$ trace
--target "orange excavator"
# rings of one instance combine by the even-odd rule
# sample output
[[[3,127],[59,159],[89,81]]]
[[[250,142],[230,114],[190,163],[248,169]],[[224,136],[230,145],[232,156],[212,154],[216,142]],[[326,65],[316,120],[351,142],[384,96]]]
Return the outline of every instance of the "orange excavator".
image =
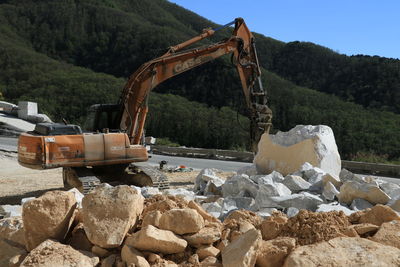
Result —
[[[148,156],[144,143],[144,127],[148,109],[148,100],[151,90],[164,81],[179,74],[227,54],[232,54],[232,61],[238,72],[241,82],[251,124],[250,129],[251,140],[254,148],[258,142],[262,133],[270,131],[272,113],[266,104],[267,100],[260,78],[261,73],[257,56],[254,38],[242,18],[238,18],[233,21],[217,29],[205,29],[202,34],[172,47],[162,56],[145,63],[132,74],[124,87],[118,104],[97,104],[90,107],[86,129],[90,132],[83,132],[78,125],[41,123],[37,124],[34,131],[26,133],[20,135],[18,143],[18,160],[21,165],[29,168],[44,169],[62,167],[65,187],[75,187],[85,192],[101,182],[118,181],[139,185],[150,185],[162,188],[169,184],[165,176],[153,173],[149,168],[144,168],[137,169],[133,163],[148,161]],[[193,48],[187,48],[193,44],[213,35],[219,29],[231,26],[235,25],[232,35],[228,38],[214,44]]]

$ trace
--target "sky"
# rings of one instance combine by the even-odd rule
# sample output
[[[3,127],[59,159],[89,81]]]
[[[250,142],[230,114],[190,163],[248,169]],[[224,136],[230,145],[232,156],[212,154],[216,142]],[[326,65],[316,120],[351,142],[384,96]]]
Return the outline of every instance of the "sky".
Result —
[[[243,17],[250,30],[284,42],[297,41],[309,41],[329,48],[342,54],[351,55],[362,54],[371,56],[375,55],[392,58],[400,58],[400,0],[247,0],[169,0],[218,24],[225,24],[237,17]]]

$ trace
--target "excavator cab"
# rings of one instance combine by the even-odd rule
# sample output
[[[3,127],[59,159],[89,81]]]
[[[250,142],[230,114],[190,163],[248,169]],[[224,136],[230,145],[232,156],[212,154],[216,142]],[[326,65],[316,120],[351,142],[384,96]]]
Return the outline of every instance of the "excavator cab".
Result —
[[[87,118],[84,126],[84,130],[88,132],[104,132],[106,128],[110,132],[120,132],[119,128],[118,117],[122,107],[118,104],[95,104],[88,109]]]

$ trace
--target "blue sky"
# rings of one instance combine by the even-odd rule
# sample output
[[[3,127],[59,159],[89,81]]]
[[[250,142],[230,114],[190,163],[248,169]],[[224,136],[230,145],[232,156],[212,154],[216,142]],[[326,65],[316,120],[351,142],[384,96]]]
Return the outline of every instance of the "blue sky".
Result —
[[[396,58],[400,58],[400,0],[263,0],[250,0],[246,1],[230,0],[169,0],[219,24],[224,24],[231,21],[236,17],[243,17],[251,30],[285,42],[296,41],[308,41],[328,47],[340,53],[351,55],[356,54],[375,55]]]

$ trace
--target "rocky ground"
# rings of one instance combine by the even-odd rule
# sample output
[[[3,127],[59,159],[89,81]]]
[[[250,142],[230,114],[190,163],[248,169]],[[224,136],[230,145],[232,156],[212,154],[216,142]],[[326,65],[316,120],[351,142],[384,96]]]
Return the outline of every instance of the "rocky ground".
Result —
[[[268,167],[275,166],[273,171],[264,172],[256,165],[247,166],[229,174],[212,169],[204,169],[199,172],[177,173],[169,174],[175,187],[161,191],[154,187],[114,186],[102,184],[85,196],[75,189],[69,191],[51,190],[37,197],[25,198],[17,205],[2,205],[0,212],[5,218],[0,220],[0,266],[99,266],[103,267],[124,266],[226,266],[230,267],[259,266],[309,267],[314,266],[400,266],[400,185],[373,177],[357,175],[341,168],[332,138],[324,141],[320,136],[330,131],[320,131],[325,127],[307,127],[306,136],[316,132],[303,143],[296,143],[308,149],[313,165],[307,162],[296,167],[293,160],[289,172],[286,164],[276,164],[277,160],[270,155],[257,163]],[[324,157],[329,161],[328,168],[321,169],[322,163]],[[288,154],[292,149],[281,148],[281,154]],[[289,161],[295,157],[286,156],[279,161]],[[331,158],[327,143],[336,156]],[[10,176],[17,172],[9,171]],[[275,146],[270,142],[267,146]]]

